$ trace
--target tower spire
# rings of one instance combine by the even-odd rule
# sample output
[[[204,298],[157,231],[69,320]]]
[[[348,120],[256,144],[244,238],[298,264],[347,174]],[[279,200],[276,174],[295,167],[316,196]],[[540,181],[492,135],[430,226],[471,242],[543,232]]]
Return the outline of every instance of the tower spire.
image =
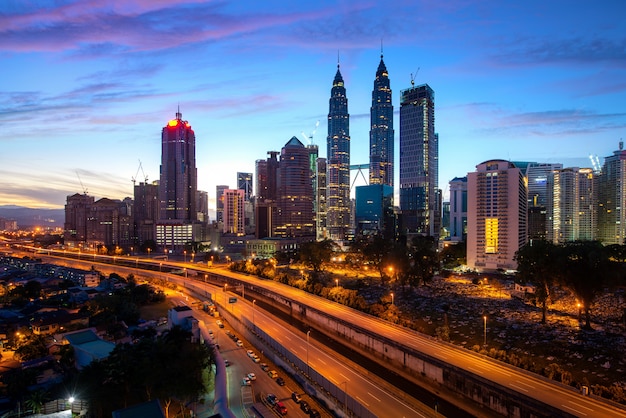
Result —
[[[178,120],[182,120],[182,115],[180,111],[180,105],[178,104],[176,115],[176,119]]]

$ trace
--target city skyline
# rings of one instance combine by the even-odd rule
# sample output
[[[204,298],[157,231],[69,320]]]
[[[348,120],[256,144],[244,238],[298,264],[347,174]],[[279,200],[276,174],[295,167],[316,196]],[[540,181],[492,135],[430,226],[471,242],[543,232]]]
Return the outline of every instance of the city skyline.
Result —
[[[617,149],[626,127],[626,63],[620,1],[604,1],[589,10],[583,1],[528,2],[504,6],[495,1],[475,2],[455,1],[434,5],[426,1],[395,2],[392,9],[377,1],[361,3],[324,1],[283,7],[280,2],[122,1],[99,2],[68,1],[0,5],[0,53],[3,59],[0,118],[4,133],[0,155],[0,204],[61,209],[68,196],[87,190],[91,196],[118,199],[133,195],[132,179],[153,181],[159,178],[161,128],[180,110],[196,132],[198,189],[208,191],[210,209],[215,211],[215,186],[224,184],[236,189],[238,172],[254,172],[255,160],[265,159],[268,151],[278,151],[294,135],[304,143],[320,120],[313,142],[324,157],[329,97],[338,59],[349,103],[351,164],[368,164],[371,94],[382,50],[389,75],[394,111],[394,126],[398,126],[400,92],[414,84],[428,84],[436,93],[435,129],[439,136],[439,186],[447,200],[448,181],[474,171],[479,163],[492,159],[524,160],[562,163],[564,167],[590,167],[588,155],[598,155],[601,163]],[[396,195],[399,156],[395,154]],[[398,150],[398,128],[393,139]]]

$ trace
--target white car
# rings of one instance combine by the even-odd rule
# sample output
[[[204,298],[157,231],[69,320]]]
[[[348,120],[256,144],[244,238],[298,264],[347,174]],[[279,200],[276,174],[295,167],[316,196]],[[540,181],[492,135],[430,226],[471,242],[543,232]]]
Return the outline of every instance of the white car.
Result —
[[[250,372],[252,373],[248,373],[247,377],[252,381],[256,380],[256,376],[255,373],[254,373]]]
[[[242,379],[242,386],[251,386],[251,381],[247,376]]]
[[[254,356],[252,358],[255,363],[259,363],[260,361],[260,357],[258,355],[254,354]]]
[[[238,347],[242,347],[243,346],[243,342],[242,341],[238,339],[236,342],[236,344]]]
[[[252,358],[255,356],[254,352],[251,350],[247,350],[247,355]]]

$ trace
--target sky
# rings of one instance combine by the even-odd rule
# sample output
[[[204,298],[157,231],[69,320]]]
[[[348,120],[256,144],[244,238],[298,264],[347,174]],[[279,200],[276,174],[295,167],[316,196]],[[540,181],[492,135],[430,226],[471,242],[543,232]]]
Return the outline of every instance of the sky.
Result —
[[[0,9],[0,205],[18,205],[36,208],[63,208],[68,195],[86,192],[96,198],[122,199],[133,194],[133,180],[151,182],[159,178],[162,129],[179,109],[195,131],[198,189],[208,191],[210,210],[215,208],[216,185],[236,186],[236,172],[254,172],[255,160],[267,158],[267,151],[279,151],[293,136],[318,145],[320,156],[325,157],[330,92],[338,63],[346,85],[350,118],[351,164],[368,164],[370,113],[373,84],[382,51],[391,82],[394,106],[396,195],[399,183],[399,93],[414,84],[427,84],[435,91],[435,129],[439,136],[439,187],[447,198],[449,180],[473,172],[478,164],[490,159],[562,163],[566,167],[591,167],[590,154],[602,161],[616,150],[626,130],[626,5],[622,0],[529,0],[525,1],[491,0],[280,1],[276,0],[1,0]],[[366,184],[361,173],[353,172],[353,187]]]

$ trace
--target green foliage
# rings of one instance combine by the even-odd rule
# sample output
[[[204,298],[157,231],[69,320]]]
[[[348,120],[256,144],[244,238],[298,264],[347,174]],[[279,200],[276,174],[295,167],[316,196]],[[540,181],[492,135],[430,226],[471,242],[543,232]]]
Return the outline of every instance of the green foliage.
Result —
[[[15,355],[23,361],[27,361],[44,357],[48,355],[48,352],[45,340],[43,336],[31,334],[25,343],[15,350]]]
[[[311,268],[312,268],[314,272],[321,272],[323,264],[329,262],[333,253],[337,250],[336,245],[331,239],[326,239],[321,241],[311,241],[302,243],[300,247],[300,261]]]
[[[191,334],[176,326],[160,337],[142,339],[135,345],[126,344],[117,346],[106,360],[95,362],[84,368],[78,376],[75,385],[82,388],[81,396],[88,399],[94,416],[111,417],[111,411],[133,404],[157,398],[169,405],[172,401],[183,405],[195,400],[207,390],[207,383],[202,371],[214,364],[213,354],[205,345],[191,342]]]

